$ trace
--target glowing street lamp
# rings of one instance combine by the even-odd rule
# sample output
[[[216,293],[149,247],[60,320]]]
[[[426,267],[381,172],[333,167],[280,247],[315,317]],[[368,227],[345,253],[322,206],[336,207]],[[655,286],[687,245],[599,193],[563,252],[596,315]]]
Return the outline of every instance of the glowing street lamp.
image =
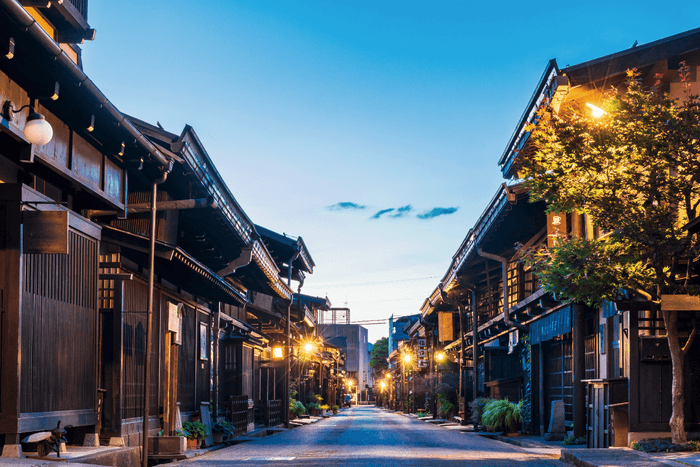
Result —
[[[594,118],[598,118],[605,114],[606,112],[602,109],[590,103],[586,103],[586,104],[591,110]]]

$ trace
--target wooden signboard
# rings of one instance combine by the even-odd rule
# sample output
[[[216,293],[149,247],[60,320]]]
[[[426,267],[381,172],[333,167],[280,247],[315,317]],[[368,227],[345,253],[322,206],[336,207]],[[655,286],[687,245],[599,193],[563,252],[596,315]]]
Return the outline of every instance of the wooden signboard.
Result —
[[[547,246],[550,248],[556,246],[559,239],[565,237],[567,234],[567,218],[566,213],[547,213]]]
[[[173,343],[177,345],[181,345],[182,335],[182,321],[181,314],[182,304],[175,304],[168,301],[168,326],[167,330],[174,333]]]
[[[455,332],[453,322],[453,316],[452,312],[438,312],[438,318],[439,340],[441,342],[452,342],[455,338]]]
[[[23,254],[69,254],[68,239],[68,211],[23,211],[22,215],[23,221]]]
[[[688,295],[661,295],[661,299],[660,306],[662,311],[700,311],[700,297]]]
[[[211,430],[211,418],[210,411],[209,402],[200,402],[200,409],[201,421],[205,426],[209,427],[209,435],[205,439],[205,443],[206,447],[213,446],[213,438]]]

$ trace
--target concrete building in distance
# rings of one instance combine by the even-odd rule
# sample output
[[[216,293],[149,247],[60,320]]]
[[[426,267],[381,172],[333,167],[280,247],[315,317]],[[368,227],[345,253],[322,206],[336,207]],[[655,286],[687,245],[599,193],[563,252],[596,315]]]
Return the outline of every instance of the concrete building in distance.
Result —
[[[342,309],[344,319],[324,319],[326,314],[338,317],[338,309],[333,309],[329,312],[325,312],[319,318],[318,333],[327,343],[341,347],[346,356],[345,361],[345,369],[347,377],[352,379],[355,383],[353,387],[357,389],[358,400],[366,400],[368,391],[372,386],[369,362],[368,331],[364,326],[349,323],[350,310]]]

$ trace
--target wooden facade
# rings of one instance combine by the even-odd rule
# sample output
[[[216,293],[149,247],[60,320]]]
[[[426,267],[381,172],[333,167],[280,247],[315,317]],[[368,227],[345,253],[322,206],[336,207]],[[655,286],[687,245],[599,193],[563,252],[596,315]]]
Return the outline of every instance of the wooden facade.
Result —
[[[110,114],[89,103],[100,92],[89,82],[81,89],[75,79],[81,71],[78,63],[63,55],[56,57],[41,40],[48,33],[34,23],[35,10],[25,10],[17,2],[5,2],[0,8],[1,37],[4,42],[13,36],[19,49],[16,57],[5,56],[0,62],[0,103],[12,102],[15,110],[28,104],[46,117],[53,130],[53,139],[43,147],[31,144],[23,134],[28,111],[4,115],[0,120],[0,305],[2,310],[0,341],[2,356],[0,399],[0,430],[4,456],[22,456],[20,441],[24,434],[54,428],[59,420],[65,426],[72,426],[70,435],[84,438],[88,444],[96,442],[101,400],[98,381],[100,369],[99,261],[102,236],[101,226],[84,216],[84,208],[92,207],[123,212],[126,207],[128,167],[118,155],[95,143],[95,136],[106,142],[131,138],[124,128],[107,129],[118,120],[119,113]],[[92,135],[75,120],[96,115],[107,125]],[[56,100],[35,98],[55,89],[58,82],[63,90]],[[75,107],[67,105],[70,97],[82,103]],[[145,149],[133,146],[134,156]],[[27,78],[38,73],[40,80]],[[67,32],[56,29],[55,34]]]
[[[605,88],[623,83],[627,69],[636,68],[644,80],[651,82],[659,73],[666,90],[673,96],[681,96],[682,88],[677,73],[678,63],[684,60],[693,71],[690,86],[698,90],[697,70],[700,65],[700,30],[694,30],[643,46],[559,70],[555,60],[550,61],[499,163],[507,183],[502,186],[461,245],[440,285],[426,300],[421,310],[426,330],[437,329],[441,323],[437,316],[452,313],[452,326],[462,331],[444,343],[456,363],[466,354],[462,368],[477,369],[479,381],[476,393],[462,390],[467,399],[480,395],[515,398],[529,397],[531,421],[523,430],[542,435],[548,428],[552,401],[564,401],[566,428],[576,436],[587,435],[589,447],[627,446],[638,439],[668,436],[671,411],[671,366],[664,323],[659,311],[634,300],[591,309],[579,304],[563,302],[544,291],[521,260],[523,252],[545,242],[551,246],[559,236],[597,238],[602,234],[585,215],[546,213],[544,203],[527,204],[527,192],[518,184],[517,159],[531,152],[526,128],[540,105],[547,104],[557,111],[572,102],[585,102],[600,97]],[[699,348],[696,341],[686,356],[685,377],[687,395],[692,393],[692,384],[697,378]],[[696,398],[686,397],[686,428],[692,436],[700,432],[700,412]],[[677,309],[680,335],[689,335],[697,312],[682,306]],[[523,336],[528,338],[530,366],[523,366]],[[495,254],[505,261],[507,288],[503,285],[502,265],[493,259]],[[504,319],[504,299],[509,306],[509,320]],[[475,319],[477,334],[471,331]],[[464,311],[460,321],[458,307]]]
[[[283,282],[282,273],[301,283],[314,264],[302,240],[290,246],[298,253],[296,261],[274,256],[217,171],[191,126],[178,136],[120,113],[82,71],[80,50],[72,45],[95,35],[87,23],[87,0],[73,0],[48,6],[14,0],[0,1],[0,40],[17,44],[17,54],[0,58],[0,105],[12,100],[14,110],[30,104],[52,125],[54,138],[44,146],[31,145],[23,133],[28,110],[0,118],[0,377],[0,438],[5,456],[22,456],[20,440],[28,433],[55,428],[57,421],[69,427],[69,439],[85,439],[86,444],[97,445],[100,439],[118,445],[139,445],[142,439],[145,365],[149,363],[149,432],[175,431],[178,407],[184,420],[200,416],[201,405],[214,401],[213,416],[226,413],[233,399],[245,416],[244,428],[249,430],[256,410],[269,423],[280,420],[282,385],[279,364],[271,362],[269,345],[284,336],[285,312],[292,300],[291,281]],[[155,267],[149,272],[149,206],[153,186],[158,181],[156,204],[173,203],[157,212]],[[154,273],[151,355],[145,355],[150,272]],[[272,336],[263,331],[262,321],[271,326]]]

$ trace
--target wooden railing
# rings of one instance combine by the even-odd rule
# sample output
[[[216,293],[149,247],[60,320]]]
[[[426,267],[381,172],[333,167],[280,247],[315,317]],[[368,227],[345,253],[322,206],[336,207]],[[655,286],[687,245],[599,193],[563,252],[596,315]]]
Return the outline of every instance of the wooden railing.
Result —
[[[268,400],[266,406],[265,423],[267,427],[273,427],[278,425],[282,423],[282,400]]]
[[[246,433],[249,422],[248,397],[247,395],[242,395],[238,396],[229,396],[228,407],[230,415],[230,421],[234,426],[235,436],[239,436]]]

